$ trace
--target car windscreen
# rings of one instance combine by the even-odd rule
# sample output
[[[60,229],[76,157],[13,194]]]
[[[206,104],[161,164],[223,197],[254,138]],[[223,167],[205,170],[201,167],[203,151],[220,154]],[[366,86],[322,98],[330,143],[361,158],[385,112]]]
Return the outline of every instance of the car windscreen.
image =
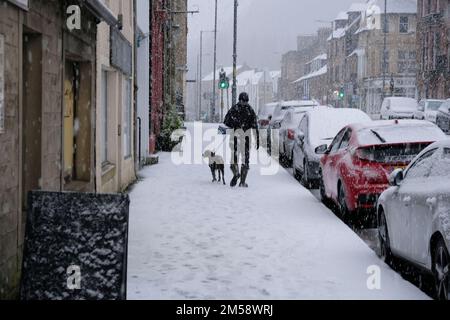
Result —
[[[435,111],[439,110],[440,106],[441,107],[443,103],[443,101],[433,101],[428,103],[428,110],[431,111]]]
[[[418,105],[416,101],[412,99],[395,99],[391,100],[390,108],[394,111],[399,111],[399,112],[403,111],[408,112],[416,111]]]

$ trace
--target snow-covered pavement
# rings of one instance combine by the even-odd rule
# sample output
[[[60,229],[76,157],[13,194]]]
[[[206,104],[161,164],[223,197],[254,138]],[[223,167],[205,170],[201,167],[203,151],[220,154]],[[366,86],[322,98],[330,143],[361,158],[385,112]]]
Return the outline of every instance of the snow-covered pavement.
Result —
[[[128,279],[128,298],[133,299],[428,299],[422,292],[381,262],[372,250],[354,233],[308,191],[299,184],[283,168],[274,176],[261,176],[255,165],[250,173],[248,181],[251,187],[247,190],[211,183],[208,165],[174,165],[169,154],[160,154],[160,165],[145,169],[141,174],[144,180],[135,187],[131,194]],[[372,290],[377,283],[377,277],[373,278],[367,271],[379,272],[380,288]],[[231,174],[227,167],[227,183]],[[260,156],[264,159],[265,153],[261,149]]]

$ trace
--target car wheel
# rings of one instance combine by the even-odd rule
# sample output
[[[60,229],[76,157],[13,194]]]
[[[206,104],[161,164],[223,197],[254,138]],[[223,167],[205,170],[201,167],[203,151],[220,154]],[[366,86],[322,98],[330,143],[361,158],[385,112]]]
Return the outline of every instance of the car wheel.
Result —
[[[324,183],[323,178],[322,172],[320,172],[319,189],[322,201],[327,207],[329,206],[331,202],[329,198],[327,197]]]
[[[441,238],[436,246],[434,251],[433,266],[433,272],[435,280],[436,288],[436,295],[439,300],[449,300],[450,280],[449,272],[450,264],[450,259],[449,254],[444,242]]]
[[[380,212],[379,218],[378,221],[378,235],[380,247],[380,251],[379,255],[380,257],[386,264],[391,265],[393,261],[392,254],[390,247],[390,241],[388,228],[385,215],[384,212]]]
[[[306,161],[305,160],[303,169],[302,182],[303,186],[309,189],[311,188],[311,183],[309,177],[308,162]]]
[[[346,201],[346,197],[344,187],[342,183],[339,184],[338,193],[338,199],[339,213],[343,221],[348,224],[350,221],[349,216],[350,216],[348,208]]]

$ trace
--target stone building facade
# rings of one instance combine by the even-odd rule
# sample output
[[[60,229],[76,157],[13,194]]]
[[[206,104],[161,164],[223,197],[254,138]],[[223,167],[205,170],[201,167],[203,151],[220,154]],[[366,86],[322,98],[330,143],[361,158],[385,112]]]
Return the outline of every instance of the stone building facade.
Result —
[[[96,99],[98,104],[96,112],[96,191],[108,193],[120,192],[127,188],[136,178],[135,165],[135,111],[134,105],[135,89],[135,68],[134,64],[135,44],[135,25],[133,0],[108,0],[104,2],[111,12],[117,24],[111,26],[105,22],[101,22],[98,26],[97,47],[96,82]],[[122,17],[120,27],[118,24],[118,16]]]
[[[418,9],[417,44],[416,44],[418,72],[417,76],[418,94],[419,98],[446,99],[450,98],[450,49],[449,45],[450,41],[450,0],[433,0],[429,1],[417,0]]]
[[[307,63],[308,62],[326,50],[327,42],[327,38],[331,32],[331,28],[320,28],[316,34],[312,35],[302,35],[297,38],[297,50],[288,52],[282,56],[281,67],[281,76],[279,84],[279,94],[282,100],[288,101],[289,100],[295,100],[303,98],[298,90],[297,85],[295,81],[309,73],[306,67]]]
[[[388,95],[412,97],[416,96],[415,60],[416,56],[416,0],[393,0],[389,2],[387,14],[386,55],[386,74],[384,70],[384,1],[378,0],[373,0],[361,5],[353,5],[347,13],[348,19],[346,26],[342,26],[342,19],[338,20],[340,29],[336,27],[328,42],[328,77],[329,97],[335,106],[359,108],[371,114],[379,113],[383,97]],[[343,97],[336,94],[341,92],[345,93]],[[383,89],[383,78],[385,85]],[[393,90],[391,92],[391,81]]]
[[[96,107],[95,91],[97,22],[105,18],[106,11],[102,11],[103,4],[95,0],[87,2],[75,0],[56,1],[46,0],[12,1],[0,0],[0,38],[2,42],[0,57],[3,61],[2,76],[4,84],[4,128],[0,132],[0,230],[0,299],[17,297],[21,266],[27,193],[31,190],[64,191],[95,191],[95,131],[93,123]],[[81,29],[69,30],[66,24],[66,8],[71,5],[78,5],[81,10]]]

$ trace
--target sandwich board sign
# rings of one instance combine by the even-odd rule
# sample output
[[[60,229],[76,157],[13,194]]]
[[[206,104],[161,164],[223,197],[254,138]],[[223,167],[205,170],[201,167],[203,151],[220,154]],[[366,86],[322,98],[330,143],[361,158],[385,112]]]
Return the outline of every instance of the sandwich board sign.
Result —
[[[22,275],[20,296],[22,300],[126,300],[126,295],[128,230],[129,216],[129,195],[115,194],[96,194],[36,191],[29,193]]]

